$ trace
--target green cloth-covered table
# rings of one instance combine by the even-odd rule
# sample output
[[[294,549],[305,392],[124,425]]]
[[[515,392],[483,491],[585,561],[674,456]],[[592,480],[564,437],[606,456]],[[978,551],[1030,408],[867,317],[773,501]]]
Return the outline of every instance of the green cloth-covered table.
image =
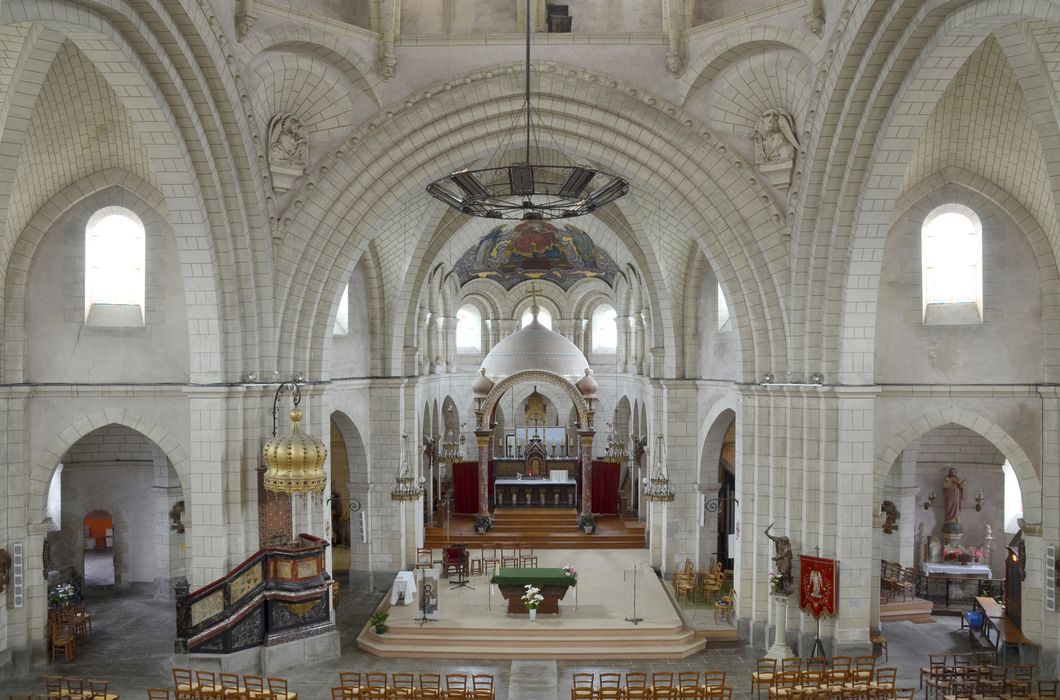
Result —
[[[538,614],[559,614],[558,603],[565,595],[569,587],[577,586],[577,577],[568,574],[561,568],[499,568],[491,578],[491,583],[497,585],[508,604],[508,613],[517,614],[528,614],[528,610],[521,599],[526,590],[525,585],[533,585],[539,589],[544,599],[538,609]]]

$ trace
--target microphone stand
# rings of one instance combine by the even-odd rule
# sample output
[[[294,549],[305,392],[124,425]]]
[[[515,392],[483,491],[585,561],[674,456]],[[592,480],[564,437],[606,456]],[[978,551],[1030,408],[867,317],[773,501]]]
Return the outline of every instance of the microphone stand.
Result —
[[[461,560],[458,566],[458,581],[452,582],[450,590],[463,587],[467,588],[471,590],[476,590],[470,585],[469,580],[465,578],[469,565],[470,553],[464,544],[461,548]]]
[[[420,568],[420,589],[421,593],[420,598],[421,617],[417,620],[417,624],[421,627],[427,623],[436,621],[427,617],[427,600],[428,596],[424,586],[425,576],[425,569]]]
[[[636,625],[643,621],[643,618],[637,616],[637,577],[640,569],[635,564],[632,570],[633,582],[633,592],[632,617],[627,617],[623,619]]]

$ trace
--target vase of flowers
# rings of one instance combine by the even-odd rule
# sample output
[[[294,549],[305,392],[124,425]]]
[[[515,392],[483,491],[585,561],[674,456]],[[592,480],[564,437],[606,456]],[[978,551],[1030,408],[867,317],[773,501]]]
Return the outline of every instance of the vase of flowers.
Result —
[[[538,608],[545,598],[540,594],[540,589],[530,584],[525,586],[526,590],[521,599],[528,610],[531,621],[535,621]]]
[[[73,602],[76,596],[76,589],[71,583],[63,583],[56,586],[49,591],[49,602],[52,607],[61,607],[66,606]]]

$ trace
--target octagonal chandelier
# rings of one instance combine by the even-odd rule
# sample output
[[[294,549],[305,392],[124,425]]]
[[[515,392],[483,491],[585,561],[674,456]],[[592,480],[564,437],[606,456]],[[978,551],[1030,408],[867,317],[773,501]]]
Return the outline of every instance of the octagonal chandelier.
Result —
[[[485,168],[458,170],[429,184],[426,192],[453,209],[465,214],[481,218],[508,220],[542,219],[547,220],[575,217],[588,214],[628,193],[629,183],[621,178],[588,165],[532,162],[531,147],[536,143],[530,95],[530,0],[526,0],[526,45],[525,86],[523,110],[524,133],[520,135],[524,143],[524,162],[505,165],[498,163],[505,144],[515,141],[519,126],[514,126]]]

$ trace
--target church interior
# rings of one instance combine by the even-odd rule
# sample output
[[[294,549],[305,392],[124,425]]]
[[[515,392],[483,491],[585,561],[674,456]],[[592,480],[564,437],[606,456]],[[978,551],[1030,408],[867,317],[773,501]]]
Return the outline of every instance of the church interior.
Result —
[[[349,700],[376,686],[380,697],[430,697],[435,679],[465,698],[612,697],[691,697],[777,697],[784,672],[840,697],[1056,697],[1060,636],[1056,599],[1060,498],[1060,2],[1049,0],[0,0],[0,597],[0,688],[14,697]]]

